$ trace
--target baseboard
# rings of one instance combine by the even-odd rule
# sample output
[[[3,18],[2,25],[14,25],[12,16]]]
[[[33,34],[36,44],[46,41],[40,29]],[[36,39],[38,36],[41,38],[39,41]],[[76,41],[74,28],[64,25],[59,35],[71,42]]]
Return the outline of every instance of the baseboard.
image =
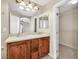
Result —
[[[49,53],[48,55],[53,59],[54,57]]]
[[[78,49],[74,47],[64,43],[60,43],[60,45],[63,45],[71,48],[76,50]]]
[[[53,59],[54,59],[54,55],[53,57],[50,53],[48,55]],[[58,57],[58,56],[57,55],[57,57]]]

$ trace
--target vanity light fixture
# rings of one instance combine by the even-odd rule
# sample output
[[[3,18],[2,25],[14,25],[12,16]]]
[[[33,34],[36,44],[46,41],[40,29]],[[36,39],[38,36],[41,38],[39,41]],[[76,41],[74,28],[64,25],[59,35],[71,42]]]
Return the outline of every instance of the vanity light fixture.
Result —
[[[16,0],[17,4],[21,5],[20,6],[19,8],[22,9],[26,9],[24,10],[30,11],[30,10],[34,12],[38,11],[39,9],[36,3],[30,2],[32,1],[27,2],[27,4],[23,2],[25,1],[22,0]]]

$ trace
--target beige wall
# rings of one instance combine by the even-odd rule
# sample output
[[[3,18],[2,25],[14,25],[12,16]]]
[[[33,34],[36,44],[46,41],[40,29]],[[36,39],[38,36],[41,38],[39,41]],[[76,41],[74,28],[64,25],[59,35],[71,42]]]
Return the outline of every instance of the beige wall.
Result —
[[[70,8],[60,13],[60,22],[59,20],[60,24],[60,43],[71,47],[74,48],[78,49],[77,48],[77,46],[78,36],[77,38],[78,32],[77,26],[78,22],[78,16],[77,7],[73,7],[71,8]]]
[[[4,42],[8,36],[9,34],[9,11],[8,7],[7,0],[2,0],[1,3],[1,42],[3,46]]]
[[[1,49],[1,59],[6,59],[6,52],[5,54],[6,48],[4,47],[5,45],[5,41],[6,39],[9,35],[9,12],[7,2],[7,0],[1,0],[1,47],[4,49]]]

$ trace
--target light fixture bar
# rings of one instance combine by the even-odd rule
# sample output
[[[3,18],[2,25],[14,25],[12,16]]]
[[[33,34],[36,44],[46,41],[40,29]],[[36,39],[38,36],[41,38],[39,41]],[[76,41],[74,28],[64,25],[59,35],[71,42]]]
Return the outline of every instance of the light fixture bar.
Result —
[[[39,8],[36,3],[30,2],[32,1],[28,1],[28,4],[26,5],[23,0],[16,0],[16,2],[21,6],[18,8],[23,9],[24,9],[28,11],[32,10],[30,11],[35,11],[35,12],[39,10]],[[22,6],[23,6],[23,7],[22,8]]]

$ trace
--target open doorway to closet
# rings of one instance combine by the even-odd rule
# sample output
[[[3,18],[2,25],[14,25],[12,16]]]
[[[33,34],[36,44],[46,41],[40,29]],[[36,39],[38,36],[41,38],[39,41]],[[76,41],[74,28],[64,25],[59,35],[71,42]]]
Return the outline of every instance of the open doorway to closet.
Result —
[[[57,32],[59,35],[59,55],[58,59],[78,59],[77,56],[78,55],[77,52],[78,46],[77,48],[78,42],[78,7],[77,3],[72,3],[71,1],[73,0],[69,1],[65,4],[60,7],[59,8],[59,13],[57,15],[59,18],[59,26],[58,24],[59,28],[59,32]],[[57,26],[57,28],[58,28],[58,27]],[[57,34],[57,36],[58,36],[58,35]]]

